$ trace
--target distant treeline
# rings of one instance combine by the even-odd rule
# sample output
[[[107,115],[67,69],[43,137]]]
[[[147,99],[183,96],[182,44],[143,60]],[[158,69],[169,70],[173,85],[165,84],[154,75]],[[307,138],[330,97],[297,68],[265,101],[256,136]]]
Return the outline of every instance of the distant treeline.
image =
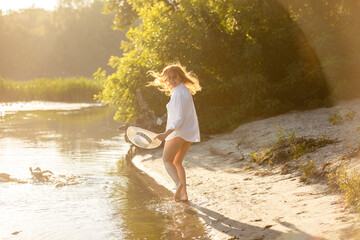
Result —
[[[159,116],[165,112],[165,105],[168,99],[152,87],[146,87],[147,83],[152,80],[146,72],[152,70],[161,71],[163,67],[172,62],[179,62],[198,75],[203,90],[194,96],[203,133],[213,133],[229,130],[244,122],[254,119],[286,112],[295,109],[306,109],[329,105],[335,100],[359,96],[360,92],[360,25],[359,16],[360,5],[358,0],[302,0],[298,1],[284,0],[229,0],[223,1],[171,0],[146,1],[142,0],[105,0],[107,10],[115,12],[115,27],[122,30],[127,30],[128,41],[122,42],[123,56],[111,58],[110,63],[116,69],[116,73],[110,74],[99,70],[96,76],[104,81],[104,89],[97,99],[118,105],[117,119],[131,122],[138,116],[140,107],[136,98],[136,89],[140,88],[145,99]]]
[[[76,0],[59,0],[57,11],[46,11],[42,9],[25,9],[7,14],[0,14],[0,75],[6,79],[23,80],[27,80],[42,77],[47,78],[80,76],[91,77],[94,72],[100,67],[110,70],[107,65],[109,58],[113,55],[121,55],[120,43],[125,37],[125,33],[118,31],[114,31],[111,27],[114,16],[114,14],[102,14],[104,3],[99,0],[92,1]]]
[[[17,101],[32,101],[36,100],[47,101],[74,102],[94,102],[94,95],[101,91],[102,87],[100,82],[95,80],[81,77],[77,78],[56,78],[54,79],[42,78],[26,81],[20,81],[6,80],[0,77],[0,102]]]

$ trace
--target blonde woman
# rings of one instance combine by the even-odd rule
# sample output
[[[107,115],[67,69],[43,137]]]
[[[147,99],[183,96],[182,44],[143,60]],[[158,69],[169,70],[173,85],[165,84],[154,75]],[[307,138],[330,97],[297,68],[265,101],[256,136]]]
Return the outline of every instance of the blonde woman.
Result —
[[[187,72],[185,68],[179,64],[174,64],[168,66],[163,69],[162,73],[158,73],[153,71],[148,72],[155,78],[149,85],[158,87],[159,90],[165,92],[166,95],[171,96],[170,102],[166,105],[167,109],[167,122],[165,132],[159,134],[155,137],[165,142],[163,153],[163,160],[165,169],[176,185],[175,197],[175,201],[188,201],[188,197],[186,187],[186,175],[185,170],[182,164],[184,158],[190,147],[193,142],[200,142],[200,134],[198,120],[192,96],[197,92],[201,90],[198,79],[191,72]]]

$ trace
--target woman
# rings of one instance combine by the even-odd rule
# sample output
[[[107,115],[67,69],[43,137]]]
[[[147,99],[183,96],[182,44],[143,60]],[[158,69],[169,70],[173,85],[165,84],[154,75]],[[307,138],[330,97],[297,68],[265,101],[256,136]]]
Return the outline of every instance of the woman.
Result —
[[[167,66],[163,69],[162,73],[157,73],[153,71],[148,72],[156,79],[148,85],[156,86],[167,95],[172,97],[167,105],[167,119],[166,132],[159,134],[155,137],[165,142],[163,153],[163,160],[166,171],[175,183],[176,184],[175,201],[188,201],[186,186],[186,175],[182,163],[185,156],[190,146],[194,142],[200,142],[200,134],[198,121],[192,95],[201,90],[198,79],[191,72],[187,72],[184,67],[179,64],[175,64]]]

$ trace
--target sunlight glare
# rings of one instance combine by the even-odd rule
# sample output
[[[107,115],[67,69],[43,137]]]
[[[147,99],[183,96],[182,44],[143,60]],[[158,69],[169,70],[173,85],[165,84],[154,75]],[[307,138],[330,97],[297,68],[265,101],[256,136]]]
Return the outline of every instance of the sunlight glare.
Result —
[[[0,0],[0,9],[4,12],[6,12],[10,10],[14,10],[16,11],[20,9],[36,7],[34,8],[42,8],[48,10],[54,10],[56,6],[57,0],[9,0]]]

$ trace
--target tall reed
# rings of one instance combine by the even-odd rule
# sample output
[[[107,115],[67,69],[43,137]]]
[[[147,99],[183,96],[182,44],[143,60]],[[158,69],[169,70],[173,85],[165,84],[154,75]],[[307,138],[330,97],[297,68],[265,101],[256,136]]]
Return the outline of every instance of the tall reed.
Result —
[[[51,101],[74,102],[89,102],[94,101],[94,95],[101,91],[102,87],[101,83],[97,80],[90,79],[82,77],[64,78],[57,78],[53,79],[47,78],[40,78],[28,81],[16,81],[5,79],[0,77],[0,101],[30,101],[34,100]]]

